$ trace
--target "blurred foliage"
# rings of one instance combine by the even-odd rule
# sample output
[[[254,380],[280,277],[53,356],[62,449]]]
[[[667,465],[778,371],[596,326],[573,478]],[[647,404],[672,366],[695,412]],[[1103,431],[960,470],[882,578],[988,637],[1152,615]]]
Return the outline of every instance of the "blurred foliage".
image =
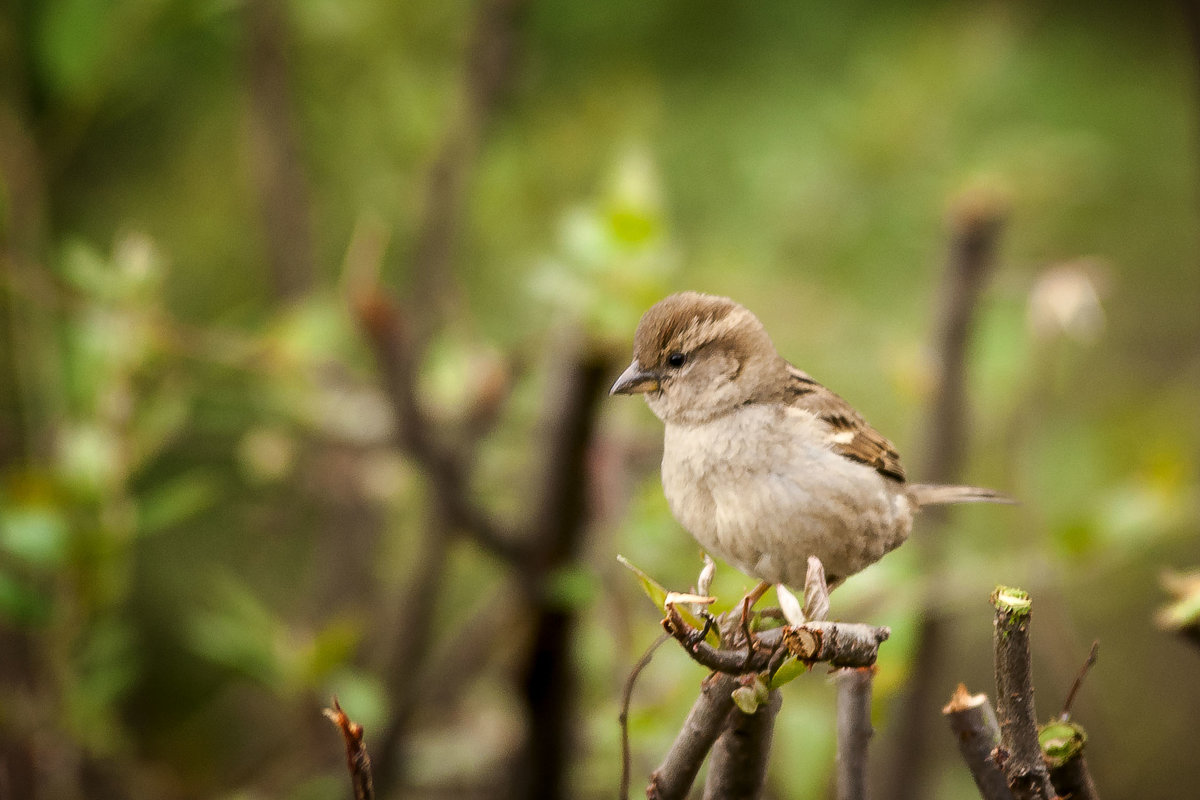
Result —
[[[934,590],[953,620],[954,685],[990,686],[988,590],[999,581],[1029,586],[1043,600],[1034,633],[1039,697],[1061,697],[1092,638],[1121,643],[1121,669],[1100,664],[1076,705],[1097,783],[1112,796],[1175,797],[1200,781],[1200,765],[1186,756],[1198,702],[1195,656],[1151,627],[1160,569],[1200,563],[1200,363],[1195,56],[1175,4],[986,2],[725,4],[615,0],[604,4],[532,3],[520,20],[516,82],[483,136],[453,253],[461,306],[433,343],[422,369],[422,397],[440,421],[461,419],[465,403],[516,365],[501,422],[478,454],[475,492],[501,514],[524,508],[538,451],[540,398],[553,390],[556,344],[573,337],[624,349],[641,310],[670,289],[695,288],[732,295],[759,313],[784,354],[839,391],[899,444],[916,479],[922,472],[916,425],[930,386],[929,316],[945,250],[945,209],[968,191],[1002,196],[1010,209],[999,273],[973,343],[971,479],[1021,497],[1018,509],[958,512],[943,565],[922,564],[904,548],[837,591],[834,616],[892,626],[877,679],[877,726],[886,741],[893,697],[911,670],[913,611]],[[394,421],[346,298],[358,231],[383,230],[378,267],[386,283],[409,287],[430,166],[462,105],[462,66],[474,2],[282,1],[291,121],[298,142],[317,279],[307,297],[284,304],[272,289],[249,113],[247,3],[140,0],[25,1],[0,11],[0,322],[0,597],[2,742],[29,740],[50,774],[75,750],[145,797],[328,797],[344,788],[339,742],[318,711],[334,690],[371,739],[396,710],[380,665],[404,628],[400,597],[413,574],[428,485],[393,445]],[[549,589],[583,614],[574,796],[610,796],[618,774],[617,706],[625,673],[659,628],[614,555],[620,551],[669,586],[691,586],[701,562],[696,545],[672,522],[653,470],[660,427],[639,403],[607,403],[597,450],[619,449],[643,470],[609,482],[579,564],[557,574]],[[473,656],[488,672],[414,718],[414,783],[488,779],[523,730],[506,676],[524,632],[518,626]],[[809,797],[825,791],[832,766],[832,688],[812,674],[785,687],[771,782],[773,797]],[[647,773],[675,733],[703,675],[683,654],[666,647],[640,680],[630,719],[637,775]],[[503,568],[471,545],[457,543],[436,609],[439,654],[504,581]],[[971,784],[947,741],[929,797],[966,796]],[[748,581],[720,565],[713,594],[737,597]],[[47,797],[92,796],[57,784]]]

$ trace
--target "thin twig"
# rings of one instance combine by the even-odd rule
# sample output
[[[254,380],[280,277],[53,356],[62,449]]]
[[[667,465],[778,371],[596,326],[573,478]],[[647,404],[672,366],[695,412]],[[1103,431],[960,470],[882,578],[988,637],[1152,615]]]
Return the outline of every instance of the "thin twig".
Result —
[[[344,712],[335,696],[332,701],[332,708],[324,709],[323,713],[342,733],[346,747],[347,763],[356,800],[374,800],[375,795],[372,777],[371,761],[363,740],[363,726],[352,721]]]
[[[995,610],[994,635],[995,669],[997,689],[997,712],[1001,733],[1002,767],[1015,800],[1049,800],[1056,797],[1039,743],[1033,692],[1028,628],[1031,614],[1031,599],[1027,593],[1019,589],[998,586],[991,598]]]
[[[852,669],[841,669],[835,675],[837,692],[837,800],[865,800],[867,793],[868,744],[874,732],[871,725],[871,707],[874,667]]]
[[[960,752],[970,771],[983,800],[1012,800],[1012,795],[1005,776],[993,756],[1001,739],[1000,729],[994,712],[985,694],[971,695],[961,682],[942,712],[956,738]]]
[[[655,640],[646,650],[632,669],[626,681],[623,691],[619,721],[621,732],[622,758],[622,771],[619,797],[623,800],[627,800],[631,778],[631,757],[628,728],[628,715],[633,689],[637,679],[642,671],[648,666],[656,650],[671,637],[665,632],[658,636]]]
[[[1063,709],[1060,715],[1060,719],[1065,721],[1070,719],[1070,711],[1076,696],[1083,682],[1090,670],[1095,665],[1098,655],[1099,641],[1095,640],[1092,645],[1088,656],[1078,672],[1064,703]]]

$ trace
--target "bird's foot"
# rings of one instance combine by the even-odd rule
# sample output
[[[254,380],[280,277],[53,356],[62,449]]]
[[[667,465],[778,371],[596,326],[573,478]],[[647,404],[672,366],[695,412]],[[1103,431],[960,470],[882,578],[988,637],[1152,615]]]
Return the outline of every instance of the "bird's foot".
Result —
[[[686,646],[688,650],[691,650],[705,640],[709,632],[717,625],[716,620],[710,612],[705,609],[700,609],[700,615],[704,621],[702,629],[693,629],[686,638]]]

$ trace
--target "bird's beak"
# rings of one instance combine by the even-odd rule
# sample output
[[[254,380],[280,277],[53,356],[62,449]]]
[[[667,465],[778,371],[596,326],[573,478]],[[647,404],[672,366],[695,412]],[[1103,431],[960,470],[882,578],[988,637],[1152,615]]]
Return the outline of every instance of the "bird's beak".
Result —
[[[660,378],[656,373],[642,369],[636,358],[621,375],[610,389],[610,395],[623,394],[633,394],[654,392],[660,390]]]

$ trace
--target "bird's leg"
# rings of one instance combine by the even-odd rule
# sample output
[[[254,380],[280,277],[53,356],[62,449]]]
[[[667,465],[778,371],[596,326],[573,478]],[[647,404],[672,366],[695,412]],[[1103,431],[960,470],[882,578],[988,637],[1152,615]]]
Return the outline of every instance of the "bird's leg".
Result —
[[[703,630],[692,632],[688,638],[688,646],[693,647],[705,639],[709,631],[715,627],[719,630],[719,626],[715,617],[709,612],[706,604],[700,603],[693,603],[691,607],[692,612],[704,620]],[[696,593],[702,596],[706,596],[710,593],[712,580],[715,574],[715,563],[708,554],[704,552],[703,559],[703,566],[697,580]]]
[[[742,623],[744,627],[747,623],[747,619],[750,610],[765,594],[771,588],[771,584],[765,581],[761,581],[754,588],[743,597],[739,604],[742,610]]]
[[[741,610],[740,621],[740,626],[746,642],[746,662],[747,668],[756,648],[755,640],[750,629],[751,609],[771,586],[767,581],[761,581],[758,585],[743,597],[740,603]]]

